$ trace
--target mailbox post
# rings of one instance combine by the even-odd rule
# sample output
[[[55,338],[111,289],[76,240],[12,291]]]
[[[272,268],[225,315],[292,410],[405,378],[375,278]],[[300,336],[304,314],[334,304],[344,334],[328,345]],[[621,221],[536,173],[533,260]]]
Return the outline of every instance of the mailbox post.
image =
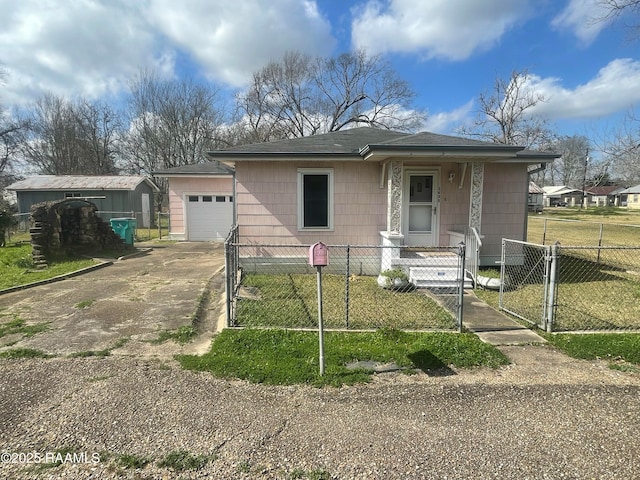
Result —
[[[317,269],[318,310],[319,349],[319,358],[320,376],[324,375],[324,353],[323,330],[322,294],[322,267],[328,265],[328,247],[320,241],[310,246],[309,251],[309,264]]]

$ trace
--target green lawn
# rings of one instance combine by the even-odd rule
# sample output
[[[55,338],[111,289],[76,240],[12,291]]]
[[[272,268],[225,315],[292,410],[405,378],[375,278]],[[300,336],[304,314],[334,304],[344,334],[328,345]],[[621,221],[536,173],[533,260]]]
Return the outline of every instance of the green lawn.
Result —
[[[635,246],[640,244],[640,211],[609,207],[582,209],[572,207],[570,208],[546,208],[542,214],[530,214],[528,218],[528,241],[535,243],[542,243],[543,239],[545,244],[549,245],[559,241],[562,245],[569,246],[583,245],[590,246],[598,245],[600,233],[602,227],[602,246],[630,245]],[[544,232],[545,220],[546,218],[546,235]]]
[[[60,275],[72,272],[96,264],[92,259],[82,258],[55,258],[50,261],[48,269],[40,271],[33,270],[33,264],[31,258],[31,246],[28,244],[9,244],[8,246],[0,249],[0,290],[37,281],[51,278]]]
[[[324,274],[323,279],[323,318],[326,328],[343,328],[362,329],[384,327],[403,329],[456,329],[456,324],[453,315],[425,293],[417,290],[406,292],[400,292],[382,289],[378,286],[374,277],[360,276],[351,276],[349,284],[349,323],[346,325],[345,284],[345,276]],[[255,274],[248,274],[243,278],[242,285],[253,293],[252,298],[241,298],[237,303],[237,323],[242,326],[263,326],[297,328],[317,326],[317,281],[315,275],[292,274],[269,275]]]
[[[185,355],[176,357],[185,369],[211,372],[215,377],[244,379],[256,383],[287,385],[295,384],[330,385],[337,386],[369,381],[373,372],[365,370],[348,370],[345,365],[354,361],[394,362],[397,366],[440,374],[451,373],[449,367],[464,368],[485,366],[493,368],[510,363],[508,359],[496,348],[480,341],[476,335],[438,332],[430,333],[404,332],[385,328],[374,332],[325,332],[324,342],[325,360],[325,376],[319,376],[318,351],[318,336],[316,332],[275,329],[225,329],[216,337],[209,352],[203,356]]]

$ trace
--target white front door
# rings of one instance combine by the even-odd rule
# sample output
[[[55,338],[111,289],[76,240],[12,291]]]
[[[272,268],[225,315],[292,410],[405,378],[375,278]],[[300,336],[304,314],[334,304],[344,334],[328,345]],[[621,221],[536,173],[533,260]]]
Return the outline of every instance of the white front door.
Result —
[[[438,213],[439,191],[438,172],[433,170],[415,170],[405,170],[404,177],[403,208],[403,233],[405,237],[405,243],[410,246],[438,246],[438,232],[439,220]]]

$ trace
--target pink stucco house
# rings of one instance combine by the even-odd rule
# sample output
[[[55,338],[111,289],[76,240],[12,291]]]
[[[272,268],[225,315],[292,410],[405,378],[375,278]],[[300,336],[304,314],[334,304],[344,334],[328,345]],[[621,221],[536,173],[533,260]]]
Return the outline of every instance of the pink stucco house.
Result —
[[[174,168],[155,174],[169,178],[169,199],[171,218],[170,237],[179,240],[223,240],[233,224],[238,224],[240,243],[255,245],[255,256],[274,255],[260,245],[307,245],[320,241],[330,245],[382,245],[377,272],[398,266],[409,268],[416,262],[403,263],[407,247],[446,247],[465,242],[469,261],[477,265],[495,266],[500,259],[502,238],[525,240],[526,232],[530,175],[559,156],[553,153],[530,151],[518,146],[491,143],[425,132],[415,134],[365,127],[331,133],[244,146],[210,152],[213,162]],[[291,259],[279,258],[281,262],[291,263]]]
[[[455,246],[473,231],[481,238],[480,264],[494,265],[500,259],[502,238],[526,239],[529,174],[557,157],[554,153],[530,151],[518,146],[491,143],[425,132],[414,134],[366,127],[318,135],[245,146],[210,152],[212,159],[235,169],[235,222],[239,227],[240,242],[262,244],[310,244],[317,241],[337,245]]]

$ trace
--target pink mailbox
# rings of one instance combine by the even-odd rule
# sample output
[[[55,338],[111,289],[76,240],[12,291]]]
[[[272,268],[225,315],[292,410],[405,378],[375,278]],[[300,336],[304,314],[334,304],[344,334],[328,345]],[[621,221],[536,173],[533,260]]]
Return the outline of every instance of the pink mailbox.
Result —
[[[309,264],[312,266],[324,266],[328,265],[328,247],[320,241],[310,246],[309,251]]]

